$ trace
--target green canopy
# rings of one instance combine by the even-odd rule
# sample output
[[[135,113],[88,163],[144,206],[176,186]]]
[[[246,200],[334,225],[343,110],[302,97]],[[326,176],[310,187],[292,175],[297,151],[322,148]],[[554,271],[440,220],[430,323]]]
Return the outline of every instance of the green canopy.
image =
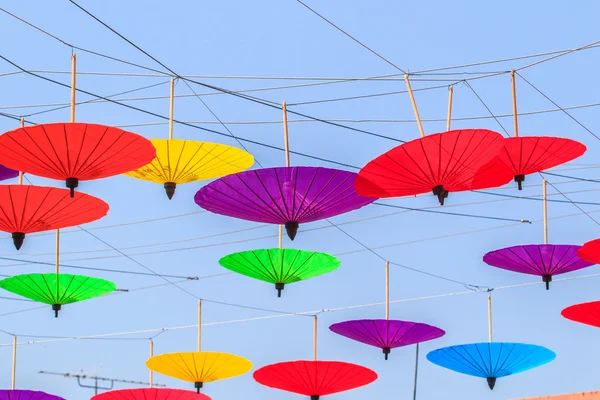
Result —
[[[48,273],[46,274],[26,274],[9,277],[0,281],[0,287],[8,291],[27,298],[40,302],[52,305],[56,318],[62,305],[81,301],[104,295],[112,292],[116,290],[116,285],[112,282],[102,279],[78,275]]]
[[[285,284],[291,283],[310,278],[330,272],[340,267],[340,261],[335,257],[325,253],[291,249],[271,248],[240,252],[231,254],[220,259],[219,263],[224,267],[232,271],[260,280],[275,284],[279,298]]]

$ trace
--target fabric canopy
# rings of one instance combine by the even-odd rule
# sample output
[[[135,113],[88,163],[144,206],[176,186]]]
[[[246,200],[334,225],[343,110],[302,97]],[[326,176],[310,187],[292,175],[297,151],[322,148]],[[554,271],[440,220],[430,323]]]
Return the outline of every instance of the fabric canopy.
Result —
[[[586,242],[577,252],[578,257],[584,260],[593,264],[597,264],[600,263],[600,239],[596,239],[591,241]]]
[[[271,248],[240,252],[231,254],[220,259],[219,263],[224,267],[230,270],[247,276],[274,284],[280,297],[285,284],[296,282],[307,279],[333,271],[340,266],[340,261],[331,255],[323,253],[292,249]]]
[[[156,183],[163,184],[170,200],[175,192],[176,185],[202,180],[212,179],[243,171],[251,167],[255,159],[246,151],[228,145],[177,139],[150,139],[156,150],[156,158],[150,163],[134,171],[128,172],[124,175]]]
[[[581,246],[569,245],[522,245],[496,250],[488,253],[483,257],[483,261],[489,265],[500,268],[516,272],[541,276],[546,285],[546,289],[549,289],[549,284],[552,280],[552,276],[578,270],[592,265],[592,264],[579,258],[577,253]]]
[[[577,322],[589,325],[600,328],[600,301],[595,301],[591,302],[583,303],[570,306],[562,310],[561,315],[565,318]]]
[[[378,378],[377,374],[368,368],[354,364],[335,361],[292,361],[290,362],[283,362],[265,366],[255,371],[253,377],[259,383],[266,386],[306,396],[310,396],[311,400],[317,400],[322,396],[346,391],[370,384]]]
[[[151,162],[156,157],[156,151],[150,142],[141,136],[117,128],[94,124],[78,123],[52,123],[23,127],[7,132],[0,136],[0,164],[13,169],[52,179],[65,180],[68,188],[73,192],[80,180],[92,180],[121,174],[141,167]]]
[[[438,197],[439,201],[443,206],[447,193],[500,186],[510,181],[512,176],[495,172],[498,165],[489,163],[498,155],[503,146],[503,138],[499,133],[483,129],[464,129],[432,134],[403,144],[392,149],[369,162],[359,172],[355,186],[359,194],[370,197],[388,198],[414,195],[431,192]],[[478,175],[485,175],[486,179],[480,179]]]
[[[57,317],[62,305],[73,303],[101,296],[112,292],[116,290],[116,285],[112,282],[102,279],[78,275],[48,273],[46,274],[30,274],[18,275],[7,278],[0,281],[0,288],[35,301],[51,305]]]
[[[0,165],[0,181],[13,178],[18,176],[20,171],[16,171],[8,168],[2,165]]]
[[[219,352],[180,352],[178,353],[172,353],[155,356],[147,360],[146,365],[149,369],[158,373],[177,379],[189,382],[195,383],[195,387],[199,390],[204,383],[230,378],[244,374],[252,369],[252,363],[248,360],[242,357],[231,354]]]
[[[177,389],[163,388],[140,388],[138,389],[129,389],[115,390],[99,394],[94,396],[89,400],[212,400],[209,396],[191,391]]]
[[[65,400],[64,398],[46,393],[41,391],[21,390],[0,390],[0,400]]]
[[[387,320],[383,319],[369,320],[355,320],[342,322],[331,325],[329,329],[338,334],[365,344],[383,349],[386,361],[391,349],[410,345],[435,339],[443,336],[445,332],[438,328],[427,324],[396,320]]]
[[[65,189],[26,185],[0,185],[0,230],[12,233],[15,246],[20,249],[26,234],[42,231],[57,229],[79,225],[97,220],[105,216],[109,209],[109,205],[100,199],[85,194],[77,193],[73,199],[69,198],[69,191]]]
[[[376,200],[361,196],[354,189],[356,174],[351,172],[318,167],[281,167],[279,168],[268,168],[248,171],[223,177],[205,186],[196,193],[195,200],[199,206],[217,214],[258,222],[285,225],[289,237],[293,240],[300,224],[328,218],[360,208]]]
[[[556,354],[545,347],[529,344],[494,342],[487,342],[452,346],[438,349],[428,353],[427,358],[430,362],[445,368],[464,374],[487,379],[489,387],[493,389],[497,378],[499,378],[529,370],[547,363],[555,359]]]

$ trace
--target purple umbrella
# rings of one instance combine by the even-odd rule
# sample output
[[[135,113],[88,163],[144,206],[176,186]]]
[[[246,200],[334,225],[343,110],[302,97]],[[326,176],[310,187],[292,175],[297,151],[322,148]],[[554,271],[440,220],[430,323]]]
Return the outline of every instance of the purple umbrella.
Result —
[[[203,208],[215,213],[257,222],[285,225],[288,236],[293,240],[296,235],[300,223],[311,222],[331,217],[360,208],[377,200],[361,196],[354,190],[355,173],[340,170],[317,167],[279,167],[247,171],[223,177],[205,186],[196,193],[195,202]]]
[[[549,290],[549,284],[552,280],[552,276],[577,270],[594,265],[577,257],[577,252],[582,246],[570,245],[539,245],[531,245],[515,246],[497,250],[488,253],[483,257],[483,261],[492,266],[521,273],[541,276],[546,285],[546,289]]]
[[[435,339],[444,335],[445,331],[436,327],[425,324],[405,321],[380,319],[372,320],[355,320],[342,322],[331,325],[329,329],[335,333],[371,346],[382,348],[386,361],[392,348],[407,346]]]
[[[0,165],[0,181],[3,180],[10,179],[18,176],[19,172],[8,168],[2,165]]]
[[[0,400],[65,400],[64,398],[39,391],[23,390],[0,390]]]

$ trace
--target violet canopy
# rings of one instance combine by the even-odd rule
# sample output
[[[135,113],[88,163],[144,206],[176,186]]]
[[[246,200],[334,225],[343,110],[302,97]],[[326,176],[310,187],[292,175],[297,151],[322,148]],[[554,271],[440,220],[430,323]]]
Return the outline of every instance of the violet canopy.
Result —
[[[541,276],[546,285],[546,289],[549,289],[549,284],[552,280],[552,276],[577,270],[591,266],[592,264],[579,258],[577,253],[581,246],[571,245],[553,245],[542,244],[538,245],[527,245],[515,246],[497,250],[484,254],[483,261],[489,265],[500,268],[516,272]]]
[[[2,165],[0,165],[0,181],[13,178],[18,176],[19,172],[15,170],[6,167]]]
[[[354,189],[356,174],[351,172],[319,167],[278,167],[253,170],[225,176],[205,186],[196,193],[195,202],[201,207],[214,213],[256,222],[285,225],[288,236],[293,240],[300,224],[328,218],[360,208],[371,203],[377,199],[360,196]]]
[[[64,398],[46,393],[41,391],[21,390],[0,390],[0,400],[65,400]]]
[[[435,339],[444,335],[445,331],[436,327],[422,323],[396,320],[376,319],[374,320],[367,319],[363,320],[354,320],[337,323],[330,326],[329,329],[335,333],[371,346],[382,348],[386,361],[392,348],[407,346]]]

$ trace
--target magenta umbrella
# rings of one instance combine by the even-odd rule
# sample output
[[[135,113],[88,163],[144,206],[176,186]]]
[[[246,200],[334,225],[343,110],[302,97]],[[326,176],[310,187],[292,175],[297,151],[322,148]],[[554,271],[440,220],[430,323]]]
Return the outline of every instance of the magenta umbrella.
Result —
[[[64,398],[39,391],[23,390],[0,390],[0,400],[65,400]]]
[[[276,167],[247,171],[226,176],[210,183],[198,191],[195,196],[195,202],[201,207],[214,213],[256,222],[284,225],[290,239],[294,239],[300,224],[328,218],[360,208],[371,203],[377,199],[361,196],[354,190],[354,182],[357,174],[347,171],[318,167]]]
[[[331,325],[329,329],[335,333],[368,345],[374,346],[382,349],[386,360],[392,348],[396,348],[415,344],[435,339],[444,335],[445,331],[436,327],[422,323],[396,320],[376,319],[374,320],[355,320],[342,322]]]
[[[552,280],[552,276],[577,270],[594,265],[579,258],[577,251],[582,247],[575,245],[558,245],[540,244],[538,245],[529,245],[515,246],[497,250],[488,253],[483,257],[483,261],[489,265],[500,268],[516,272],[541,276],[546,285],[546,289],[549,290],[549,284]]]

